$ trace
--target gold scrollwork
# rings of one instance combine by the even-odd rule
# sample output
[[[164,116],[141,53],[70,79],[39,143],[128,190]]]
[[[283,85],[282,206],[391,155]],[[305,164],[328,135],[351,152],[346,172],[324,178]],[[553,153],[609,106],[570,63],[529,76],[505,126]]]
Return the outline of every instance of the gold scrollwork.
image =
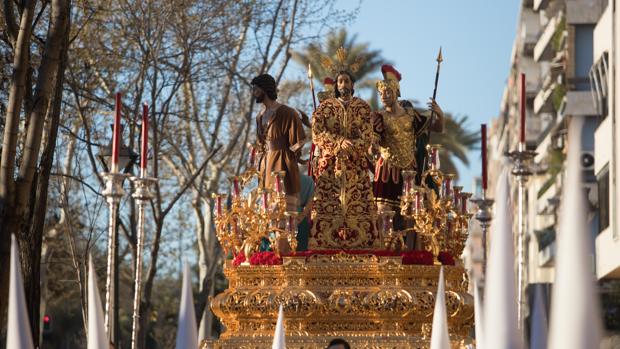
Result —
[[[352,343],[356,348],[370,348],[364,343],[374,343],[376,348],[425,348],[429,339],[424,337],[425,331],[431,324],[439,271],[439,266],[402,265],[397,257],[380,257],[373,255],[356,255],[336,254],[329,256],[299,257],[285,257],[282,265],[237,267],[226,264],[225,272],[230,281],[230,288],[211,299],[211,308],[221,320],[226,329],[219,341],[212,343],[214,348],[241,348],[247,345],[252,348],[270,348],[279,305],[283,305],[287,329],[287,345],[291,348],[322,348],[334,335],[355,339]],[[446,282],[446,304],[453,347],[461,347],[459,343],[467,341],[469,330],[473,324],[473,298],[466,293],[465,272],[462,266],[444,266]],[[371,341],[378,336],[382,338],[380,343]]]

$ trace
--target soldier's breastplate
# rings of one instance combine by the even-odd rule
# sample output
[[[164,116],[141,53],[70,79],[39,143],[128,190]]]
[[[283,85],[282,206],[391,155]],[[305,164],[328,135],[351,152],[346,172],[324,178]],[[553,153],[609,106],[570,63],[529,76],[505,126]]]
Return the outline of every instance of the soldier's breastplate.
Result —
[[[415,139],[411,117],[406,113],[398,116],[394,116],[383,114],[383,123],[384,131],[383,140],[381,148],[381,156],[390,163],[391,167],[408,168],[412,166],[414,162],[415,144]]]

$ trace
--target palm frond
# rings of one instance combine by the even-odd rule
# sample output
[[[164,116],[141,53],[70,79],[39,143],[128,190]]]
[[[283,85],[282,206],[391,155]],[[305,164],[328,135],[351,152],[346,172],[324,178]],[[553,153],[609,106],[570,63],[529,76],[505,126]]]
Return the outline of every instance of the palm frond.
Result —
[[[381,65],[387,61],[381,56],[381,50],[372,50],[369,43],[359,43],[357,34],[350,35],[345,28],[341,28],[340,30],[329,32],[322,45],[320,42],[313,42],[308,44],[300,51],[293,51],[292,56],[293,60],[306,68],[309,63],[313,71],[314,78],[320,83],[330,75],[320,63],[323,56],[335,58],[337,50],[341,47],[345,48],[348,53],[346,64],[351,66],[356,60],[360,60],[359,70],[354,74],[357,81],[364,81],[368,75],[379,71]],[[365,84],[357,88],[364,88],[371,84]]]
[[[375,80],[368,78],[372,73],[378,73],[382,64],[389,63],[381,56],[381,51],[371,49],[370,44],[358,42],[358,35],[350,33],[344,28],[328,33],[323,42],[312,42],[305,46],[302,50],[293,52],[292,59],[304,67],[311,66],[315,80],[320,83],[331,74],[321,65],[321,57],[326,56],[335,59],[337,50],[343,46],[348,53],[346,64],[353,64],[357,58],[361,58],[362,61],[356,74],[356,89],[374,89]],[[480,136],[479,132],[468,129],[469,117],[464,115],[456,116],[445,112],[444,133],[433,133],[431,142],[443,145],[443,150],[440,154],[441,167],[447,173],[458,174],[454,160],[456,159],[465,165],[469,166],[468,152],[479,149]],[[378,97],[374,93],[370,101],[378,105]],[[417,103],[415,109],[420,109]]]
[[[479,149],[480,135],[478,131],[473,131],[468,128],[468,116],[455,116],[449,113],[445,113],[444,118],[444,133],[433,133],[431,143],[441,144],[443,148],[440,154],[440,158],[442,167],[445,171],[456,171],[454,173],[458,175],[456,168],[452,159],[456,158],[466,166],[470,165],[468,157],[468,153],[473,150]]]

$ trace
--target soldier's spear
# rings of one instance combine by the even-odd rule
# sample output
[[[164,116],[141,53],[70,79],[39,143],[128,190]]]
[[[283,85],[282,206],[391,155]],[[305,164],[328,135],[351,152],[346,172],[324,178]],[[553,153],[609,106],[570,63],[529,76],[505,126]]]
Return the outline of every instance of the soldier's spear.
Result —
[[[436,74],[434,83],[434,87],[432,99],[434,102],[436,98],[440,71],[441,62],[443,61],[442,52],[441,46],[436,60],[437,61]],[[429,122],[429,126],[428,140],[427,144],[430,144],[431,137],[432,127],[434,121],[435,113],[431,107],[431,113]],[[422,174],[426,170],[428,159],[425,155],[423,165],[423,169]]]
[[[314,86],[313,81],[313,76],[310,62],[308,65],[308,71],[307,75],[310,82],[310,86],[312,95],[313,105],[313,111],[316,111],[317,106],[316,103],[316,99]],[[313,156],[315,149],[315,145],[316,144],[312,143],[308,162],[308,176],[312,177],[312,166]]]
[[[437,62],[436,74],[435,78],[433,95],[433,99],[435,99],[436,98],[438,82],[439,78],[441,61],[442,62],[443,61],[442,54],[442,50],[440,45],[440,49],[436,60]]]
[[[316,103],[316,99],[314,86],[313,81],[313,76],[311,66],[309,62],[308,67],[308,71],[307,75],[310,82],[310,86],[312,94],[313,104],[313,108],[315,112],[317,107]]]

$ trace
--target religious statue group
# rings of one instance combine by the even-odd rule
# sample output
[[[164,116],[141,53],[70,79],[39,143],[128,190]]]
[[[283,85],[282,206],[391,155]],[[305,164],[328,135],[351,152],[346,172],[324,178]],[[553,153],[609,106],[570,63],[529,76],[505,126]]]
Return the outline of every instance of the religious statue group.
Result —
[[[271,188],[273,180],[271,174],[275,171],[284,171],[284,188],[287,199],[287,209],[309,211],[307,219],[311,225],[307,237],[299,235],[301,249],[321,250],[338,249],[383,249],[377,226],[377,208],[395,211],[394,228],[402,229],[403,223],[399,213],[403,185],[402,170],[412,170],[420,174],[425,157],[425,149],[420,149],[431,132],[443,132],[443,112],[434,99],[429,100],[429,113],[418,112],[409,101],[399,100],[401,75],[392,65],[383,65],[381,71],[384,79],[375,83],[383,106],[374,112],[366,101],[354,96],[355,75],[358,63],[347,65],[346,51],[341,48],[335,60],[325,58],[322,63],[331,76],[325,79],[326,91],[319,93],[319,104],[312,115],[311,122],[298,110],[277,102],[277,86],[274,78],[266,73],[252,79],[253,93],[256,102],[264,104],[264,109],[257,117],[257,146],[260,156],[258,167],[264,186]],[[301,152],[304,144],[311,141],[313,158],[307,162],[310,177],[300,173]],[[307,139],[303,127],[304,123],[311,128],[311,140]]]

